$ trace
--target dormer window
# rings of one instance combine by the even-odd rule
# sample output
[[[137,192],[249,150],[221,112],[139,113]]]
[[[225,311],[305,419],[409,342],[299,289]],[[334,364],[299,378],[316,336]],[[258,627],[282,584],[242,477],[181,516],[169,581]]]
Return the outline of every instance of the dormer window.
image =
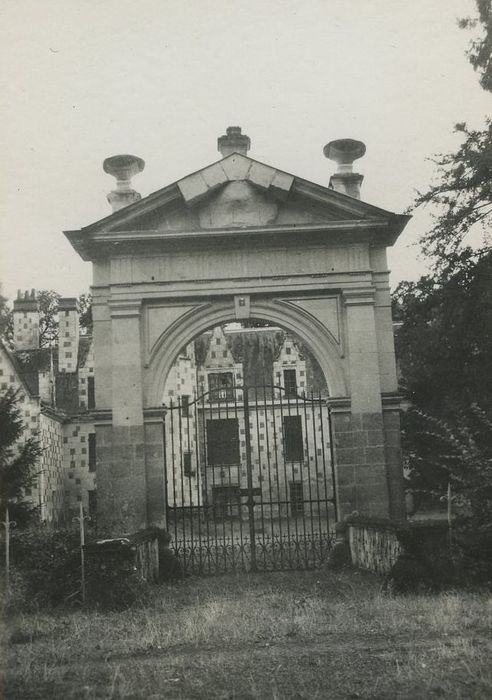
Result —
[[[288,399],[289,397],[295,398],[297,394],[297,384],[296,369],[287,369],[283,371],[285,395]]]
[[[234,396],[233,391],[234,387],[233,380],[233,372],[222,372],[220,373],[210,373],[208,376],[209,395],[210,401],[226,401],[233,400]]]

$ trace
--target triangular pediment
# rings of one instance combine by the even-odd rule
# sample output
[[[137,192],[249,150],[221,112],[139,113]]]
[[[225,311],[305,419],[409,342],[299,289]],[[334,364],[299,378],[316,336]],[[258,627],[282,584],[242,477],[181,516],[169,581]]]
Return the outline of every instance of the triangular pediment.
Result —
[[[356,199],[297,177],[237,153],[233,154],[194,173],[83,229],[88,232],[135,231],[184,231],[236,227],[240,228],[262,226],[291,226],[309,224],[322,224],[326,222],[375,219],[394,217],[391,213]]]

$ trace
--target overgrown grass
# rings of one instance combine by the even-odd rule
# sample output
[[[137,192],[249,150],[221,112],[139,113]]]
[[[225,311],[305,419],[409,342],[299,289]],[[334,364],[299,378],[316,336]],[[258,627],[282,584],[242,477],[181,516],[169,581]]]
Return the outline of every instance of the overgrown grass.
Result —
[[[8,648],[7,698],[94,698],[98,697],[175,698],[492,698],[492,679],[488,663],[492,648],[490,636],[492,601],[485,593],[455,593],[429,597],[387,597],[381,593],[378,579],[359,572],[342,573],[294,572],[184,581],[173,586],[156,588],[151,603],[122,612],[107,613],[84,611],[15,615],[8,619],[5,642]]]

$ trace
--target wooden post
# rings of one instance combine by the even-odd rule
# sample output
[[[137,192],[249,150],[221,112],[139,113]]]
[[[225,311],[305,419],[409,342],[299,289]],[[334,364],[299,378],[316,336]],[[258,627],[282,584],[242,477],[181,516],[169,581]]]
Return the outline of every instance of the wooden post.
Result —
[[[452,495],[451,482],[448,482],[447,493],[447,510],[448,532],[448,541],[450,553],[452,556]]]
[[[81,584],[82,602],[85,603],[86,599],[85,567],[85,554],[84,549],[85,541],[85,537],[84,520],[90,520],[89,516],[85,516],[83,510],[83,505],[81,501],[79,504],[79,516],[75,516],[73,519],[74,522],[78,522],[80,531],[80,545],[81,567]]]
[[[16,526],[16,522],[9,519],[9,510],[6,506],[5,519],[2,523],[5,529],[5,570],[6,590],[8,593],[9,585],[10,561],[10,528]]]

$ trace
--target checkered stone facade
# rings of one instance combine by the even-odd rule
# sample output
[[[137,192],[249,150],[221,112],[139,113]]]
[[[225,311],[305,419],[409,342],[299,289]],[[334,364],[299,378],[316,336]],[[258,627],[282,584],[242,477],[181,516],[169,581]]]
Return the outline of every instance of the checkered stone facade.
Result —
[[[65,512],[64,487],[65,473],[63,459],[63,440],[64,426],[62,421],[56,417],[52,417],[41,411],[39,415],[39,439],[43,449],[40,461],[40,474],[39,478],[40,488],[38,494],[40,502],[42,519],[49,521],[58,522],[63,519]]]

